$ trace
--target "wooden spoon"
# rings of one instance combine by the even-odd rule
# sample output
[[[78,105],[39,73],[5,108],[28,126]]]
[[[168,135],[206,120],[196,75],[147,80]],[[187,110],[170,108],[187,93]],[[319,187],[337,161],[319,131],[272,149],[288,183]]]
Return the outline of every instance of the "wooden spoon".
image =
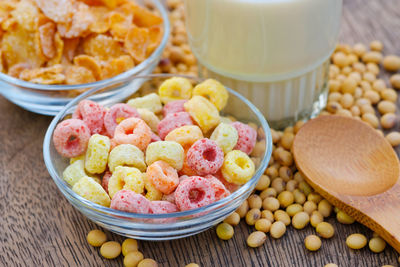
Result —
[[[340,116],[321,116],[304,124],[294,138],[293,153],[297,167],[311,186],[326,199],[361,223],[377,233],[383,238],[395,249],[400,253],[400,192],[399,171],[399,161],[395,152],[389,143],[374,129],[363,122],[352,118]]]

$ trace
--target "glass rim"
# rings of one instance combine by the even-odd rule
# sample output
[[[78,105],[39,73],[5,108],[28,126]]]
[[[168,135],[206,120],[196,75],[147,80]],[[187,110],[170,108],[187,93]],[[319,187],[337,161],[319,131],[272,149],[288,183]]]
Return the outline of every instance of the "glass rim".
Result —
[[[43,155],[45,164],[48,171],[53,180],[64,195],[68,194],[71,199],[78,202],[80,205],[85,206],[98,213],[102,216],[107,216],[120,217],[120,219],[169,219],[197,215],[208,211],[212,211],[215,207],[222,208],[230,202],[236,199],[256,184],[266,168],[269,162],[272,152],[272,138],[270,128],[265,118],[258,109],[248,100],[240,94],[227,87],[228,92],[238,98],[248,106],[255,114],[265,134],[265,141],[266,139],[265,150],[262,159],[258,168],[250,180],[228,196],[211,204],[198,208],[190,210],[163,214],[144,214],[121,211],[100,205],[90,201],[76,194],[72,189],[58,174],[53,165],[50,154],[50,145],[52,136],[55,128],[60,120],[65,117],[70,109],[83,99],[104,88],[99,86],[83,93],[69,102],[52,120],[46,132],[43,144]],[[159,78],[182,77],[198,81],[205,80],[201,78],[186,75],[168,74],[151,74],[149,75],[136,76],[132,79],[146,79]]]
[[[161,16],[163,20],[163,26],[164,32],[160,43],[150,56],[143,61],[139,64],[128,70],[113,77],[98,81],[89,83],[73,85],[53,85],[39,84],[26,81],[16,78],[4,73],[0,72],[0,80],[13,85],[29,89],[32,89],[40,91],[64,91],[84,89],[90,87],[104,87],[121,82],[121,80],[125,80],[144,70],[149,65],[156,60],[163,51],[168,41],[170,33],[170,24],[169,20],[168,13],[165,6],[161,2],[157,0],[152,0],[153,4],[155,5]]]

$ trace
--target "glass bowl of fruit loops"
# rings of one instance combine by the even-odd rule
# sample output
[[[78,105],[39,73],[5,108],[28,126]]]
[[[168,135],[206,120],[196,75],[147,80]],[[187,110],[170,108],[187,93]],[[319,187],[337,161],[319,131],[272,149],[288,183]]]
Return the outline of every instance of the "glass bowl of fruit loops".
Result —
[[[88,218],[106,229],[125,236],[147,240],[169,240],[197,234],[220,222],[239,207],[242,202],[250,195],[268,164],[272,149],[270,130],[265,119],[255,106],[239,94],[214,80],[201,80],[195,77],[154,74],[133,79],[147,79],[140,90],[125,101],[104,106],[87,98],[103,89],[95,88],[82,94],[69,103],[52,121],[46,133],[43,148],[45,164],[55,183],[70,203]]]
[[[104,91],[92,96],[92,100],[105,105],[112,100],[121,101],[138,89],[143,81],[139,79],[125,79],[133,76],[150,74],[157,65],[168,39],[170,30],[167,11],[160,1],[153,0],[11,0],[1,0],[0,5],[0,78],[1,94],[10,101],[30,111],[47,115],[56,115],[68,102],[81,93],[95,87],[103,87]]]

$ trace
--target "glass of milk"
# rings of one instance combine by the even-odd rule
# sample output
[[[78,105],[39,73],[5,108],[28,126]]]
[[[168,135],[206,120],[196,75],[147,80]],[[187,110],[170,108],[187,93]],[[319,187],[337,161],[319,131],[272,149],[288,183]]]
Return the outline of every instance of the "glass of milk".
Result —
[[[298,120],[307,119],[319,113],[326,105],[328,89],[327,89],[329,58],[335,47],[339,30],[342,5],[342,0],[185,0],[187,28],[191,47],[199,62],[202,76],[215,78],[227,86],[238,91],[255,104],[266,117],[274,128],[281,128],[292,124]]]

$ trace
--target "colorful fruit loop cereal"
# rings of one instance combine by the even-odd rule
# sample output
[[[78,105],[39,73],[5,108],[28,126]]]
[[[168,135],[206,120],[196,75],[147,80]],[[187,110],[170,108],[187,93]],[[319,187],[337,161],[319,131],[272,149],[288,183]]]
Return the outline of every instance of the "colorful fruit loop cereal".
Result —
[[[177,170],[179,170],[182,168],[184,157],[184,151],[181,145],[175,142],[169,141],[157,141],[159,142],[154,142],[148,145],[146,152],[146,162],[148,166],[154,162],[160,160],[164,161]]]
[[[112,77],[128,70],[140,63],[150,56],[162,39],[163,31],[161,17],[144,7],[139,6],[130,0],[95,1],[57,0],[1,0],[1,4],[8,7],[1,10],[1,28],[0,51],[2,51],[2,59],[0,63],[0,70],[4,73],[30,82],[46,84],[78,84],[94,82]]]
[[[226,155],[221,169],[223,177],[229,182],[240,185],[245,183],[250,180],[253,175],[255,171],[255,166],[252,160],[249,158],[247,154],[239,150],[233,150]]]
[[[192,176],[188,178],[181,181],[177,188],[175,192],[175,201],[178,208],[183,211],[202,207],[210,204],[216,201],[215,192],[211,183],[208,179],[203,177],[197,176]]]
[[[104,117],[104,125],[107,132],[110,137],[114,136],[115,129],[118,124],[123,120],[127,118],[134,117],[139,118],[141,117],[136,109],[126,104],[120,103],[113,105],[106,113]]]
[[[109,137],[97,134],[95,134],[90,137],[86,153],[85,162],[85,169],[90,173],[103,173],[106,169],[110,148],[110,142]]]
[[[95,203],[106,207],[110,206],[110,198],[106,191],[103,188],[103,187],[91,178],[87,176],[83,176],[85,177],[80,178],[78,182],[75,183],[72,189],[73,191],[82,197],[90,201]]]
[[[224,154],[221,148],[217,144],[217,143],[209,139],[205,138],[195,142],[190,148],[187,153],[187,159],[189,167],[197,172],[198,175],[204,175],[216,173],[221,167],[224,161]]]
[[[163,110],[163,114],[165,118],[168,114],[173,113],[181,112],[185,111],[184,106],[184,104],[188,101],[186,100],[175,100],[177,101],[168,102],[168,103],[164,105]]]
[[[234,149],[237,149],[242,151],[249,155],[252,151],[256,143],[257,139],[257,132],[251,127],[250,126],[240,122],[233,122],[231,125],[237,130],[238,134],[238,138],[237,143]]]
[[[130,144],[134,145],[140,149],[144,151],[151,140],[151,130],[149,126],[142,120],[137,118],[129,118],[122,121],[116,128],[114,134],[114,139],[117,144]]]
[[[217,81],[213,79],[207,79],[207,80],[197,85],[193,90],[193,95],[197,95],[202,96],[210,100],[210,102],[214,104],[220,112],[226,105],[228,100],[229,95],[227,91],[223,85]]]
[[[201,96],[193,96],[189,101],[184,104],[184,108],[190,115],[201,129],[206,133],[218,125],[220,121],[219,112],[217,108],[210,101],[205,98]]]
[[[75,111],[72,116],[75,119],[79,119],[84,121],[90,130],[92,134],[96,133],[100,133],[103,131],[104,123],[104,116],[106,112],[106,111],[102,106],[97,103],[90,100],[82,100],[78,105]]]
[[[167,136],[165,137],[165,141],[174,141],[178,143],[183,147],[189,147],[198,140],[203,138],[203,134],[201,130],[198,126],[194,125],[186,125],[188,126],[183,126],[175,129],[169,132]]]
[[[152,201],[161,200],[163,196],[163,193],[156,188],[154,186],[149,180],[149,179],[146,174],[147,173],[143,173],[143,178],[145,185],[145,192],[146,190],[145,197],[148,199]]]
[[[154,187],[160,191],[165,194],[169,194],[175,190],[179,183],[178,172],[166,162],[160,160],[153,163],[148,167],[146,173],[147,177]]]
[[[127,166],[134,167],[138,169],[142,172],[146,170],[146,165],[144,161],[144,153],[140,149],[133,145],[129,144],[121,144],[112,149],[109,154],[108,163],[109,170],[113,173],[117,166]]]
[[[141,172],[136,168],[132,167],[128,167],[118,166],[113,173],[110,179],[108,184],[108,188],[109,194],[111,198],[120,190],[125,189],[133,191],[139,194],[144,193],[144,185],[143,176]]]
[[[192,94],[192,86],[191,82],[187,79],[179,77],[174,77],[172,78],[164,81],[159,88],[159,95],[163,103],[166,104],[173,101],[185,99],[184,100],[190,99],[190,98]]]
[[[142,213],[146,214],[151,212],[151,202],[142,195],[129,190],[122,190],[118,191],[112,199],[110,207],[117,210],[135,213]]]
[[[221,148],[225,154],[229,152],[237,145],[238,137],[238,133],[236,129],[231,125],[226,123],[220,123],[215,129],[212,134],[210,138],[212,140],[216,142]]]
[[[193,122],[189,113],[185,112],[177,112],[179,113],[175,113],[169,114],[164,118],[161,120],[157,127],[158,127],[158,132],[161,139],[164,139],[167,135],[168,133],[177,128],[187,125],[193,125]]]
[[[80,155],[85,152],[90,138],[90,130],[83,121],[75,119],[67,119],[58,124],[55,130],[53,135],[53,139],[54,145],[59,154],[65,157],[71,158],[76,157]]]
[[[255,170],[254,162],[248,155],[253,150],[258,131],[232,117],[220,117],[219,110],[226,105],[225,88],[214,80],[208,80],[198,85],[192,90],[192,83],[183,78],[172,78],[167,80],[160,86],[159,91],[163,96],[163,105],[158,94],[153,93],[140,97],[129,99],[128,104],[118,103],[108,109],[92,101],[86,100],[80,102],[72,118],[59,123],[54,132],[53,139],[56,150],[63,156],[69,158],[69,164],[63,172],[63,178],[77,194],[97,204],[128,212],[161,214],[189,210],[205,206],[228,196],[253,177]],[[142,25],[152,24],[145,17],[139,16],[136,21]],[[103,31],[107,25],[98,24],[96,30]],[[170,220],[160,220],[159,223],[170,223]],[[113,25],[114,31],[124,31]],[[255,163],[260,158],[255,157]]]

